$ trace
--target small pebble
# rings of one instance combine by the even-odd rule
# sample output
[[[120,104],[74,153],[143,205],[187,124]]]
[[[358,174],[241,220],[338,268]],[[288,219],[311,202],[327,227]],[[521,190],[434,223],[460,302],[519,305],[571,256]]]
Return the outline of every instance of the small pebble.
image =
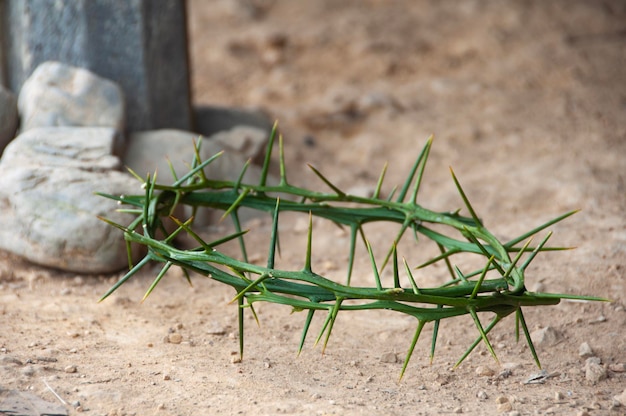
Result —
[[[312,399],[316,400],[321,398],[321,395],[319,393],[315,393],[311,395],[311,399]]]
[[[614,372],[621,373],[626,372],[626,363],[618,363],[614,364],[610,364],[609,366],[609,370]]]
[[[393,352],[389,352],[381,355],[380,362],[383,363],[397,363],[397,354]]]
[[[76,373],[77,371],[77,366],[73,365],[69,365],[64,368],[64,372],[69,373]]]
[[[564,397],[563,393],[559,392],[555,392],[555,396],[554,397],[556,401],[560,401],[564,399]]]
[[[478,376],[486,377],[490,377],[494,375],[495,371],[492,369],[486,366],[477,366],[475,372]]]
[[[463,411],[461,407],[457,407],[453,409],[453,413],[458,414],[464,413],[463,412]]]
[[[550,346],[556,345],[563,337],[561,333],[552,327],[549,326],[535,331],[534,330],[531,334],[532,341],[537,345]]]
[[[511,403],[507,401],[508,402],[498,404],[497,407],[497,411],[500,412],[508,412],[512,410],[512,405]]]
[[[593,354],[592,348],[590,346],[587,342],[584,342],[580,345],[579,350],[579,356],[584,358],[591,357]]]
[[[237,356],[231,356],[231,363],[233,364],[237,364],[242,362],[241,357]]]
[[[184,337],[180,334],[176,333],[173,333],[168,335],[168,342],[174,344],[179,344],[182,342],[183,338]]]
[[[489,396],[488,395],[486,392],[481,390],[477,392],[476,397],[482,400],[484,400],[488,399]]]
[[[27,366],[21,369],[21,373],[25,376],[29,377],[34,375],[35,373],[35,368],[32,366]]]

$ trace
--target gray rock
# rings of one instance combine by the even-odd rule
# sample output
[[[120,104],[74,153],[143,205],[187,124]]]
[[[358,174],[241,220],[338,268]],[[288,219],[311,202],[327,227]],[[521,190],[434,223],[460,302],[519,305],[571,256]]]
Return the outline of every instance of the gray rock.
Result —
[[[117,139],[115,130],[108,128],[41,128],[24,132],[7,146],[0,163],[0,248],[19,255],[35,263],[64,270],[86,273],[100,273],[121,270],[126,264],[125,242],[120,232],[97,218],[103,216],[122,224],[128,224],[133,218],[129,215],[116,212],[118,206],[114,201],[95,195],[95,191],[112,194],[136,194],[141,192],[139,183],[129,175],[116,170],[120,165],[119,159],[111,154]]]
[[[18,122],[17,99],[11,92],[5,89],[0,84],[0,155],[6,146],[14,137],[17,128]]]
[[[130,168],[141,177],[157,172],[157,182],[170,184],[174,182],[168,163],[169,159],[178,178],[187,173],[194,157],[193,140],[198,139],[198,135],[191,132],[176,130],[158,130],[154,131],[138,132],[130,136],[128,146],[123,161],[124,165]],[[222,155],[206,167],[204,171],[209,179],[234,181],[238,178],[245,163],[246,159],[238,153],[233,151],[225,151]],[[210,139],[203,139],[200,149],[200,155],[203,161],[225,149],[220,142]],[[212,216],[210,210],[198,210],[193,224],[200,227],[212,223]],[[259,166],[249,166],[243,179],[244,183],[257,183],[260,179],[260,170]],[[248,218],[259,214],[246,213],[242,212],[242,218]],[[276,179],[270,177],[267,183],[276,183]],[[187,211],[185,215],[191,215]]]
[[[586,360],[585,369],[585,376],[588,381],[594,384],[598,382],[607,378],[608,376],[606,369],[602,366],[599,358],[595,357],[591,357]]]
[[[38,127],[75,126],[100,127],[112,127],[119,131],[124,131],[124,99],[123,94],[119,86],[113,82],[100,77],[87,70],[66,65],[58,62],[51,61],[41,64],[25,82],[20,92],[18,100],[18,106],[22,121],[21,126],[22,132]]]
[[[548,326],[549,327],[542,328],[532,332],[531,334],[531,338],[534,343],[539,346],[552,346],[557,344],[563,339],[563,335],[558,331],[552,327]]]
[[[261,164],[264,158],[266,148],[269,137],[269,133],[263,129],[249,126],[236,126],[229,130],[219,132],[209,137],[209,140],[217,142],[220,147],[236,152],[245,159],[249,159],[258,164]]]
[[[87,69],[120,85],[126,97],[127,125],[130,131],[164,128],[191,129],[191,101],[187,45],[186,2],[177,0],[136,0],[132,1],[102,0],[77,1],[73,0],[42,1],[38,0],[3,0],[0,9],[0,56],[6,84],[14,93],[18,92],[24,82],[39,64],[52,60]]]
[[[585,358],[590,357],[593,355],[593,351],[589,344],[587,342],[583,342],[579,347],[579,356]]]

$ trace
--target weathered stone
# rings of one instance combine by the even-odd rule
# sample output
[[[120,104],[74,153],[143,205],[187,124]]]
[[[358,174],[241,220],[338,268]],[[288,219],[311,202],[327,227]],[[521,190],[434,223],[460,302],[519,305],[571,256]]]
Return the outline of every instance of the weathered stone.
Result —
[[[254,163],[261,164],[264,158],[267,143],[270,135],[264,130],[256,127],[244,126],[236,126],[229,130],[219,132],[209,137],[210,140],[217,142],[219,146],[237,153],[244,158],[252,160]]]
[[[586,360],[585,367],[585,376],[588,381],[594,384],[598,382],[607,378],[608,376],[606,369],[602,366],[599,358],[595,357],[591,357]]]
[[[124,131],[124,98],[121,89],[113,82],[102,78],[87,70],[66,65],[59,62],[50,61],[41,64],[25,82],[20,92],[18,100],[18,106],[22,121],[20,130],[25,131],[38,127],[75,126],[98,127],[112,127],[119,131]]]
[[[87,273],[113,272],[126,266],[125,243],[120,232],[97,218],[103,216],[122,224],[128,224],[132,219],[131,215],[115,212],[118,207],[114,201],[95,195],[95,191],[112,194],[135,194],[141,192],[137,181],[129,175],[116,170],[120,165],[119,160],[111,154],[117,140],[115,130],[108,128],[42,128],[28,131],[20,135],[7,146],[0,163],[0,248],[17,254],[37,264],[71,271]]]
[[[31,166],[53,168],[74,168],[97,172],[103,172],[113,170],[120,170],[122,166],[120,160],[117,156],[121,153],[122,145],[122,138],[116,130],[109,128],[93,128],[61,127],[59,128],[39,128],[30,130],[21,134],[6,149],[0,162],[2,168]]]
[[[0,84],[0,155],[6,146],[14,137],[18,123],[17,98],[11,92],[5,89]]]
[[[547,327],[536,330],[531,333],[531,338],[534,343],[539,346],[551,346],[555,345],[563,339],[563,335],[553,327]]]
[[[38,65],[46,61],[54,60],[90,70],[119,84],[125,93],[127,106],[127,126],[131,131],[170,127],[168,128],[191,129],[191,108],[185,2],[177,0],[136,0],[132,1],[100,0],[79,1],[73,0],[3,0],[0,4],[0,29],[0,53],[0,68],[4,67],[5,83],[15,94]]]
[[[126,153],[123,159],[124,164],[142,177],[157,172],[158,182],[172,184],[174,180],[170,172],[169,160],[178,178],[187,173],[194,157],[193,140],[198,139],[198,135],[191,132],[176,130],[158,130],[154,131],[138,132],[130,136]],[[236,152],[226,150],[222,155],[207,166],[204,171],[208,179],[235,181],[239,176],[245,163],[246,159]],[[225,149],[220,143],[211,139],[203,139],[200,148],[200,156],[203,161]],[[260,168],[256,166],[249,166],[242,180],[246,183],[258,183],[260,176]],[[194,225],[199,226],[211,224],[211,211],[199,209],[194,220]],[[248,218],[256,214],[242,212],[242,218]],[[275,178],[269,178],[268,183],[276,183]]]
[[[583,342],[579,347],[579,356],[585,358],[590,357],[593,355],[593,351],[589,344],[587,342]]]

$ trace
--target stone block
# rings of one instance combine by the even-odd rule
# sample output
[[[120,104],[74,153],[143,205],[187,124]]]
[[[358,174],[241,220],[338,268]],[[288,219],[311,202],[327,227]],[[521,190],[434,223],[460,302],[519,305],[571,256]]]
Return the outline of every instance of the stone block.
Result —
[[[115,83],[100,77],[87,70],[52,61],[40,64],[23,85],[18,98],[18,107],[21,118],[21,132],[40,127],[78,126],[89,127],[111,127],[120,132],[124,131],[124,96],[119,86]]]
[[[119,159],[111,154],[118,139],[116,130],[108,128],[43,128],[30,130],[17,137],[7,146],[0,163],[0,248],[21,256],[36,264],[81,273],[106,273],[120,270],[127,265],[125,242],[121,232],[96,217],[103,216],[123,225],[130,223],[134,217],[116,211],[119,207],[115,201],[95,195],[96,191],[115,195],[124,194],[137,194],[142,192],[135,178],[118,170],[121,164]]]
[[[191,129],[191,108],[185,2],[178,0],[136,0],[128,1],[106,0],[2,0],[0,5],[0,57],[5,85],[16,94],[38,65],[46,61],[53,60],[84,68],[121,85],[126,98],[127,128],[131,131],[164,128]]]

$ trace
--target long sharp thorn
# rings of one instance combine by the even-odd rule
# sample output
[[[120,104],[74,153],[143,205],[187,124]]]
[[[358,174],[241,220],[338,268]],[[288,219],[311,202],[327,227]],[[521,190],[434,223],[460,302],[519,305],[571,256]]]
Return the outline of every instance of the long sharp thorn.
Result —
[[[452,168],[450,168],[450,171],[456,186],[467,208],[475,222],[477,226],[481,226],[482,223],[477,215],[465,193],[462,188]]]
[[[127,166],[126,168],[129,173],[141,182],[144,183],[145,183],[145,179],[138,174],[131,168]]]
[[[464,230],[469,240],[477,246],[484,255],[488,257],[492,255],[487,249],[474,235],[469,228],[465,227],[464,226]],[[494,261],[495,262],[491,262],[501,275],[504,275],[506,272],[501,265]]]
[[[171,186],[174,187],[178,187],[182,185],[186,181],[191,178],[200,171],[201,171],[207,166],[215,160],[220,157],[221,157],[224,151],[220,151],[208,159],[204,161],[181,177]]]
[[[240,360],[243,360],[244,346],[244,316],[243,303],[244,299],[242,297],[238,299],[238,318],[239,340],[239,346]]]
[[[447,255],[446,254],[446,250],[444,246],[440,243],[437,243],[439,249],[442,255],[446,255],[445,257],[443,257],[445,263],[448,271],[451,276],[451,277],[454,281],[456,278],[452,265],[449,259],[449,255]]]
[[[266,186],[267,179],[269,172],[270,163],[271,161],[272,151],[276,136],[278,128],[278,124],[276,121],[274,124],[268,140],[265,156],[261,172],[259,185],[262,187]]]
[[[396,245],[394,243],[393,248],[393,266],[394,284],[394,288],[401,288],[399,276],[398,264],[397,249]]]
[[[172,263],[168,261],[162,268],[155,279],[150,286],[144,295],[141,301],[142,304],[152,292],[172,265]]]
[[[191,277],[187,269],[183,268],[182,267],[182,271],[186,281],[187,281],[190,287],[193,287],[192,280],[191,282]]]
[[[356,243],[357,233],[360,227],[356,225],[352,225],[350,233],[350,243],[348,263],[347,273],[346,286],[350,286],[352,273],[354,264],[355,257]]]
[[[453,367],[453,369],[457,368],[473,350],[483,339],[482,334],[476,338],[476,339],[465,352],[459,360],[458,360]],[[484,331],[487,335],[491,331],[502,318],[502,317],[496,315],[492,321]]]
[[[308,163],[308,167],[328,186],[334,191],[337,195],[342,197],[346,195],[345,192],[341,191],[338,187],[333,184],[320,172],[313,166],[309,164]]]
[[[280,178],[280,185],[283,186],[288,186],[288,181],[287,181],[285,161],[284,155],[284,151],[283,138],[282,134],[280,135],[279,136],[279,156]]]
[[[436,344],[438,336],[440,321],[439,319],[438,319],[434,321],[433,333],[432,336],[431,344],[431,348],[429,360],[429,364],[432,365],[434,358],[436,348]],[[442,309],[444,305],[437,305],[437,309]]]
[[[375,191],[372,197],[374,199],[379,199],[382,186],[386,172],[388,167],[388,163],[386,161],[379,177]]]
[[[127,273],[106,292],[97,302],[102,302],[114,292],[129,279],[148,263],[152,259],[147,255],[139,262]]]
[[[403,224],[399,232],[396,236],[389,251],[388,251],[384,260],[381,267],[381,270],[384,270],[393,252],[393,251],[402,238],[403,235],[406,230],[411,223],[409,219],[406,219]]]
[[[240,189],[241,185],[242,182],[246,172],[252,162],[249,158],[244,164],[244,165],[236,181],[233,185],[232,189],[235,193],[236,192]]]
[[[305,323],[303,329],[300,342],[298,349],[297,355],[299,356],[303,348],[310,325],[315,312],[315,309],[309,309]]]
[[[484,267],[482,272],[478,280],[475,285],[473,290],[469,298],[470,299],[475,299],[479,291],[483,281],[486,276],[487,273],[490,268],[490,266],[493,261],[495,257],[493,254],[488,260]]]
[[[461,271],[458,266],[455,265],[454,267],[455,273],[456,271],[457,278],[455,278],[455,280],[457,279],[463,282],[468,282],[467,278],[466,277]]]
[[[325,351],[335,322],[338,315],[338,312],[341,306],[342,301],[343,303],[343,298],[337,298],[335,302],[335,304],[331,312],[331,319],[329,323],[325,338],[324,343],[322,350],[323,355]]]
[[[245,288],[238,292],[237,295],[229,302],[233,302],[236,300],[238,301],[244,297],[246,293],[255,288],[266,280],[272,277],[271,276],[270,274],[264,274],[252,282],[248,284]]]
[[[531,338],[530,333],[526,324],[521,308],[518,308],[516,312],[516,316],[518,319],[523,331],[528,345],[534,360],[537,365],[540,370],[541,368],[541,364],[535,348]]]
[[[167,155],[166,159],[170,173],[172,176],[174,182],[178,181],[178,176],[171,161],[169,157]]]
[[[236,211],[239,207],[241,203],[247,196],[250,193],[251,189],[247,188],[246,188],[229,207],[223,214],[220,219],[220,221],[221,221],[232,213]]]
[[[552,231],[551,230],[541,242],[533,251],[525,261],[520,267],[520,270],[524,271],[526,268],[532,261],[535,257],[542,249],[552,235]]]
[[[405,267],[406,272],[411,284],[414,294],[419,295],[421,294],[419,289],[413,276],[411,271],[405,258],[403,258],[403,260]]]
[[[533,229],[506,243],[504,247],[511,247],[526,239],[535,234],[556,223],[557,223],[570,216],[576,214],[580,210],[575,210],[566,213],[547,222]]]
[[[517,254],[508,268],[507,267],[506,273],[501,277],[506,280],[514,269],[517,263],[526,250],[526,249],[532,241],[532,236],[524,245],[520,251]]]
[[[231,218],[233,222],[236,231],[239,236],[237,237],[244,262],[249,263],[248,258],[246,246],[243,236],[246,233],[242,231],[238,213],[236,211],[231,214]]]
[[[499,360],[487,336],[487,334],[480,321],[475,308],[471,307],[469,311],[480,334],[482,339],[484,342],[487,348],[497,363],[499,364]]]
[[[176,223],[180,229],[184,230],[196,241],[201,245],[204,250],[208,252],[212,251],[212,247],[208,244],[196,233],[190,228],[188,222],[184,223],[173,217],[169,217]]]
[[[413,193],[411,197],[411,202],[416,205],[417,198],[426,164],[429,154],[430,149],[432,142],[433,136],[431,135],[427,142],[427,143],[424,149],[423,163],[421,163],[415,182]]]
[[[427,154],[429,149],[432,142],[433,137],[431,136],[422,150],[419,155],[412,167],[410,172],[397,198],[397,202],[403,202],[410,186],[414,178],[418,168],[425,154]]]
[[[280,198],[277,198],[273,218],[272,230],[271,234],[270,243],[270,248],[268,256],[267,267],[269,269],[273,269],[275,262],[275,256],[277,248],[278,236],[278,218],[279,210]]]
[[[370,261],[374,275],[375,281],[376,281],[376,285],[378,290],[382,290],[382,285],[380,279],[380,277],[374,257],[372,249],[370,244],[369,241],[366,241],[366,245],[368,253],[369,253]]]
[[[413,352],[422,330],[426,322],[425,320],[420,320],[414,335],[402,367],[399,379],[399,383],[401,381],[404,375]]]
[[[328,313],[324,321],[321,329],[314,343],[314,347],[316,347],[320,341],[328,326],[332,316],[332,308],[329,307]]]
[[[307,237],[307,243],[306,256],[304,270],[309,273],[312,273],[312,267],[311,263],[312,251],[312,213],[313,212],[309,211],[309,221]]]

